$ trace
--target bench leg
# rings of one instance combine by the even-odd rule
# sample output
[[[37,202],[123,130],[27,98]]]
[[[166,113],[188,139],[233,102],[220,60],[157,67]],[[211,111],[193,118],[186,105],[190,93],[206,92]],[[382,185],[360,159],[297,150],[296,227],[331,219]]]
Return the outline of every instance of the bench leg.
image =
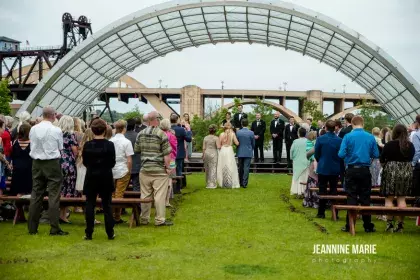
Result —
[[[16,210],[15,211],[15,215],[13,221],[13,225],[15,225],[18,219],[21,215],[21,209],[23,212],[23,208],[19,207],[20,206],[15,205]]]
[[[349,222],[349,230],[352,236],[356,235],[355,234],[355,225],[357,214],[357,212],[352,210],[348,210]]]
[[[332,220],[335,221],[337,220],[336,209],[335,210],[335,205],[333,205],[331,206],[332,216]]]
[[[130,220],[129,227],[132,228],[134,224],[134,226],[138,226],[140,224],[139,219],[139,206],[137,205],[133,205],[132,208],[132,214],[130,218]]]

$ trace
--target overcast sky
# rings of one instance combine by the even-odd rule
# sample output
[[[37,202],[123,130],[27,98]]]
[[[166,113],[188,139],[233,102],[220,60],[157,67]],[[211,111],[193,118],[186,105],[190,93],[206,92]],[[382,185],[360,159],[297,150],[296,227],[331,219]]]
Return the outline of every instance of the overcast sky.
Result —
[[[169,54],[165,57],[154,60],[147,65],[138,68],[130,74],[148,87],[158,87],[160,78],[163,86],[178,87],[194,84],[204,88],[220,88],[222,79],[225,83],[225,88],[234,89],[277,89],[286,81],[288,90],[303,90],[318,89],[331,92],[335,89],[341,93],[343,84],[347,85],[346,92],[366,92],[362,88],[345,76],[326,65],[322,64],[311,58],[292,51],[262,45],[234,44],[219,44],[187,49]],[[322,13],[341,22],[360,33],[387,52],[397,61],[418,81],[420,81],[420,57],[418,53],[420,49],[420,0],[339,0],[291,0],[288,1]],[[0,0],[0,36],[7,36],[24,42],[28,40],[31,46],[62,45],[61,15],[65,12],[70,12],[75,18],[84,15],[91,19],[94,33],[114,21],[137,10],[166,1],[154,0],[120,0],[116,1],[106,0]],[[133,99],[129,105],[112,103],[118,110],[125,111],[132,107],[137,102]],[[141,105],[143,111],[151,108]],[[296,105],[290,104],[292,110]]]

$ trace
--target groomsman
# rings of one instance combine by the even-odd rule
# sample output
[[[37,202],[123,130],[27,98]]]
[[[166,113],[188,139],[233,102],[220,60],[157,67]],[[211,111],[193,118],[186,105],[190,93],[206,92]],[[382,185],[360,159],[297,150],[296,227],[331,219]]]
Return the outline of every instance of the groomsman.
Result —
[[[243,119],[247,119],[247,114],[242,112],[243,111],[243,107],[242,104],[239,104],[237,107],[238,111],[239,112],[234,114],[233,122],[233,126],[238,130],[242,128],[241,121]]]
[[[249,173],[250,165],[252,157],[252,151],[255,147],[255,142],[254,133],[247,128],[248,124],[248,120],[244,117],[241,121],[241,129],[237,133],[237,137],[239,144],[237,151],[238,162],[239,168],[239,180],[241,188],[247,188],[248,182]]]
[[[256,116],[256,120],[252,123],[251,127],[251,131],[255,132],[254,133],[255,142],[254,155],[254,162],[259,162],[259,159],[261,159],[261,162],[264,162],[264,150],[263,152],[264,144],[264,134],[266,130],[266,125],[265,121],[261,119],[261,114],[257,112]],[[258,156],[258,152],[259,150],[260,157]]]
[[[283,131],[284,133],[285,124],[283,120],[279,119],[280,115],[280,114],[277,110],[274,114],[274,118],[271,122],[270,127],[270,134],[272,135],[273,147],[273,153],[274,161],[275,163],[279,163],[281,159],[282,153]]]
[[[298,130],[300,126],[299,125],[295,123],[295,121],[294,117],[290,117],[289,120],[289,124],[286,125],[285,132],[286,154],[287,152],[287,164],[289,169],[291,167],[290,150],[294,140],[298,139]]]
[[[309,126],[309,131],[317,131],[317,128],[316,127],[312,125],[313,119],[311,118],[307,118],[307,119],[306,121]]]

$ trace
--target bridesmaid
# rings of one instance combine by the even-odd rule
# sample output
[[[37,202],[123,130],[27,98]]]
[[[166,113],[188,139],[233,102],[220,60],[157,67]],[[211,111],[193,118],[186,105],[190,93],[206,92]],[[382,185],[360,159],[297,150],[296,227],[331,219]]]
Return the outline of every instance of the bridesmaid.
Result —
[[[220,140],[215,134],[217,130],[217,126],[213,124],[209,126],[209,135],[206,136],[203,141],[203,156],[204,166],[206,174],[206,188],[213,189],[217,187],[217,169],[218,155],[218,151],[221,147]]]

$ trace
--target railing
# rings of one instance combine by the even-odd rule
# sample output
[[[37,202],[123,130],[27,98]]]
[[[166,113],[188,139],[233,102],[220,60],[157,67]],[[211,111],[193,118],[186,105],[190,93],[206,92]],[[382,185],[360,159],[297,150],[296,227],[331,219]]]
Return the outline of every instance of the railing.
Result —
[[[8,52],[25,51],[34,51],[43,50],[60,49],[61,47],[61,45],[56,45],[54,46],[40,46],[28,47],[20,48],[16,50],[12,48],[7,48],[9,49],[3,48],[1,48],[0,51],[4,52]]]

